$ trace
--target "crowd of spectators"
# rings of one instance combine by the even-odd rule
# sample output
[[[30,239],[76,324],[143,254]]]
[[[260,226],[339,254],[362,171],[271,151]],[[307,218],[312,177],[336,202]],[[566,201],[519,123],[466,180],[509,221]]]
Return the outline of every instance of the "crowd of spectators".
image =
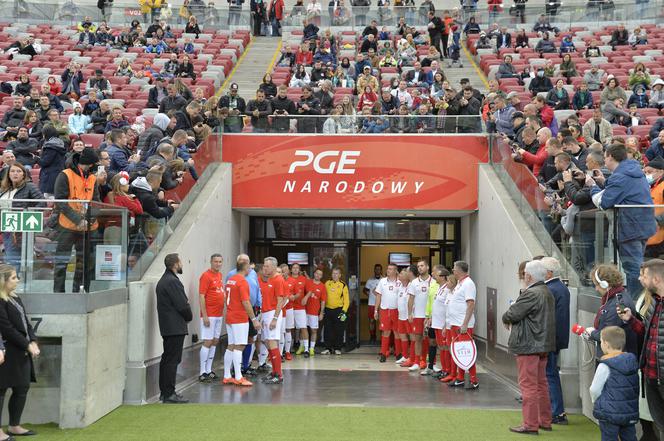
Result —
[[[320,30],[313,19],[305,21],[299,45],[286,45],[272,73],[265,76],[257,91],[248,91],[254,99],[241,98],[237,85],[232,85],[227,96],[220,101],[224,130],[229,131],[327,133],[480,133],[483,129],[480,112],[485,97],[465,79],[459,84],[450,84],[443,69],[445,62],[454,62],[453,47],[459,44],[461,25],[459,14],[445,11],[439,16],[432,10],[426,13],[429,21],[424,33],[407,23],[405,18],[401,18],[395,29],[380,25],[375,20],[365,27],[359,36],[354,33],[333,34],[330,29]],[[245,128],[241,114],[251,118]]]
[[[2,92],[11,105],[0,117],[0,142],[3,150],[0,174],[0,195],[5,207],[45,206],[49,199],[65,199],[78,196],[69,194],[71,189],[59,182],[69,169],[77,175],[95,176],[95,190],[87,199],[127,208],[129,212],[129,240],[133,252],[140,255],[154,238],[154,227],[170,217],[179,204],[164,193],[181,185],[188,173],[194,181],[199,177],[192,156],[210,133],[221,125],[220,110],[207,85],[196,87],[197,72],[191,62],[198,52],[190,38],[184,38],[184,44],[178,45],[168,26],[156,19],[144,33],[136,20],[128,29],[110,30],[104,21],[96,25],[87,16],[78,26],[77,50],[84,52],[97,46],[124,51],[135,48],[168,60],[159,67],[151,62],[142,70],[131,63],[132,58],[121,58],[112,76],[129,78],[123,84],[149,87],[146,102],[138,109],[128,109],[122,104],[127,100],[114,98],[114,82],[108,76],[108,69],[98,68],[86,79],[81,63],[72,60],[61,73],[48,75],[35,82],[34,75],[21,74],[16,82],[2,82]],[[7,261],[20,269],[21,255],[21,233],[3,233],[3,242]],[[7,56],[23,55],[36,56],[43,51],[31,36],[17,41],[4,50]],[[69,255],[73,244],[79,252],[78,243],[63,226],[53,224],[58,254]],[[185,31],[197,35],[201,32],[193,15],[188,17]],[[35,199],[35,204],[15,202],[11,199]],[[64,291],[64,283],[57,282],[56,291]],[[57,203],[54,211],[55,219],[62,210]],[[143,109],[155,109],[149,113],[139,114]],[[87,168],[81,166],[84,155]],[[75,282],[74,291],[80,288]]]

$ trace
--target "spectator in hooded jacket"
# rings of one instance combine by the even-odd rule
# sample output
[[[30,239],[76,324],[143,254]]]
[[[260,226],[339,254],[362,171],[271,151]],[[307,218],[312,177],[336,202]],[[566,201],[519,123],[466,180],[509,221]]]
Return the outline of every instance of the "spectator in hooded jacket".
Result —
[[[55,181],[58,175],[65,167],[65,162],[66,148],[64,142],[59,138],[57,129],[50,124],[46,124],[42,131],[44,142],[42,146],[42,153],[39,162],[40,167],[39,184],[40,190],[47,198],[53,196],[54,192]]]
[[[76,135],[84,134],[85,133],[92,128],[92,123],[90,117],[82,113],[82,107],[80,103],[74,101],[73,106],[73,113],[69,115],[68,119],[68,123],[69,129],[71,134]]]
[[[627,151],[625,146],[620,144],[612,144],[605,151],[605,164],[612,174],[607,180],[602,176],[593,176],[597,184],[592,190],[593,202],[604,211],[617,205],[652,205],[652,199],[649,185],[638,162],[627,158]],[[641,288],[639,281],[639,269],[643,259],[646,242],[657,230],[653,208],[632,208],[620,212],[617,222],[617,232],[618,252],[626,277],[627,289],[632,298],[636,298]]]

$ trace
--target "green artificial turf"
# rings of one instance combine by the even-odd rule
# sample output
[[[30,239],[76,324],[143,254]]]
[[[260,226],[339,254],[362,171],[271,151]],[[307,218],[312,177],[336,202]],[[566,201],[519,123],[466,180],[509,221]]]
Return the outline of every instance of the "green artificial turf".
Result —
[[[472,409],[386,408],[244,405],[199,404],[183,405],[163,405],[158,404],[139,407],[123,406],[86,429],[74,430],[60,430],[54,424],[32,427],[39,432],[38,441],[55,440],[96,441],[105,440],[203,440],[207,441],[226,440],[232,441],[255,440],[373,441],[413,440],[426,441],[492,441],[530,439],[529,436],[512,434],[506,429],[521,422],[521,412]],[[599,430],[595,424],[583,416],[571,415],[569,426],[554,426],[553,432],[540,432],[540,439],[574,441],[599,440]]]

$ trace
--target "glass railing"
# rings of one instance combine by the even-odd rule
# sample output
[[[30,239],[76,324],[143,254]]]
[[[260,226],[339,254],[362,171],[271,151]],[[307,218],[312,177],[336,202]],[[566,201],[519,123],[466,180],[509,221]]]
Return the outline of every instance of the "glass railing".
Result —
[[[127,254],[128,244],[136,233],[136,226],[129,221],[127,208],[94,202],[87,203],[71,200],[26,200],[12,199],[12,206],[0,209],[4,252],[1,260],[15,267],[21,280],[18,290],[22,292],[36,293],[59,292],[95,292],[127,286]],[[77,218],[73,222],[62,212],[65,205],[75,210]]]
[[[221,137],[219,132],[211,135],[203,142],[199,146],[196,152],[192,154],[195,164],[195,168],[199,175],[198,180],[193,180],[190,173],[186,173],[182,183],[172,190],[165,192],[164,199],[175,203],[177,207],[171,217],[158,219],[147,214],[138,217],[137,222],[142,227],[129,243],[128,254],[128,261],[129,281],[140,280],[175,229],[184,217],[204,186],[208,183],[221,161]]]
[[[491,164],[532,231],[543,246],[547,254],[564,258],[568,264],[563,266],[563,277],[577,281],[581,286],[592,287],[593,283],[588,274],[595,264],[612,263],[620,265],[628,287],[638,283],[639,266],[643,259],[664,256],[664,226],[658,226],[661,236],[655,235],[649,240],[645,255],[636,257],[623,247],[627,239],[641,236],[654,228],[653,214],[664,214],[664,206],[646,206],[618,205],[608,210],[600,210],[590,201],[575,192],[594,184],[589,180],[582,185],[581,176],[578,172],[573,185],[575,199],[580,204],[572,205],[572,191],[558,191],[554,188],[548,188],[538,181],[527,166],[513,159],[511,146],[500,138],[491,137],[489,142]]]
[[[557,7],[553,1],[547,5],[526,3],[522,9],[517,9],[513,2],[505,2],[499,11],[489,11],[485,4],[466,2],[469,6],[461,8],[453,17],[459,21],[461,31],[471,16],[475,18],[477,23],[485,30],[488,25],[495,23],[512,28],[524,24],[530,29],[542,14],[546,14],[553,25],[563,30],[572,26],[594,24],[604,21],[610,22],[617,21],[648,20],[652,21],[659,19],[663,3],[659,0],[634,4],[634,2],[582,1],[575,0],[559,2]],[[419,2],[416,6],[379,6],[375,4],[368,7],[354,7],[349,4],[344,8],[336,11],[327,8],[327,4],[322,5],[321,13],[316,15],[307,14],[306,7],[289,9],[282,24],[288,28],[292,27],[301,29],[304,19],[312,19],[319,28],[336,27],[356,30],[360,31],[373,20],[377,20],[379,27],[387,26],[389,31],[394,32],[394,28],[402,17],[409,26],[426,26],[429,21],[427,15],[428,9]],[[436,4],[436,13],[441,16],[446,12],[453,13],[452,10],[439,9]]]
[[[240,132],[259,133],[298,133],[321,134],[466,134],[481,134],[486,132],[486,128],[480,116],[436,115],[363,115],[359,114],[349,115],[291,115],[273,114],[268,116],[252,117],[244,116],[242,124],[238,118],[230,122],[224,122],[224,129],[226,133]],[[298,104],[298,109],[303,108]]]

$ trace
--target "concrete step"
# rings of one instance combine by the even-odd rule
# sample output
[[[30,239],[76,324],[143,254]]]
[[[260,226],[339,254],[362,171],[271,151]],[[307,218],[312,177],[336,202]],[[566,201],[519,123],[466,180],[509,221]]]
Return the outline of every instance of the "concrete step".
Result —
[[[270,68],[275,56],[280,47],[281,38],[263,37],[252,37],[252,42],[236,69],[230,80],[226,84],[222,94],[226,92],[231,83],[237,83],[239,87],[239,93],[246,99],[252,99],[265,74]]]

